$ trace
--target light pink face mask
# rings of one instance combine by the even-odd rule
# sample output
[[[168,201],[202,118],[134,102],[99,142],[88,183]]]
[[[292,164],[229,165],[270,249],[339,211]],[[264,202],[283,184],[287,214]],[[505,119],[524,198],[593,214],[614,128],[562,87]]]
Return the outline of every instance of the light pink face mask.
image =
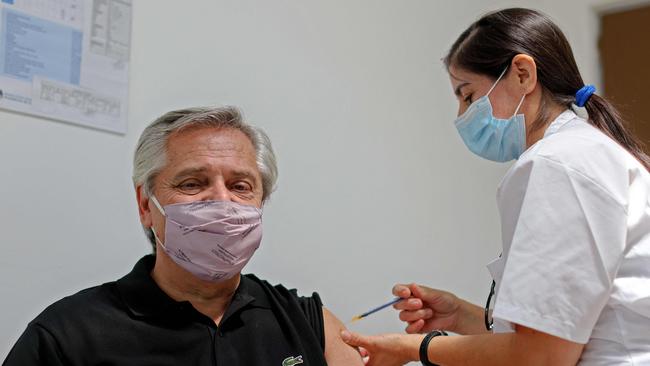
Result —
[[[262,210],[250,205],[244,205],[229,201],[199,201],[166,205],[163,209],[156,198],[152,195],[151,200],[158,209],[166,218],[165,243],[160,240],[152,227],[152,231],[157,241],[174,262],[200,279],[215,282],[227,280],[240,273],[260,245],[262,237]]]

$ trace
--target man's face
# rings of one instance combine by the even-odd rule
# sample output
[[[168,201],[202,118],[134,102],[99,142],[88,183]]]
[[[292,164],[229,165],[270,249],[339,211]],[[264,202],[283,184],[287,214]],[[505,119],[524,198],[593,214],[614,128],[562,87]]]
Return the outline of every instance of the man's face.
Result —
[[[257,167],[255,150],[249,138],[239,130],[228,128],[198,127],[171,134],[168,140],[166,151],[167,159],[166,164],[155,179],[153,193],[163,207],[168,204],[208,200],[232,201],[261,208],[263,195],[261,175]],[[165,218],[155,207],[148,197],[143,196],[142,187],[138,187],[138,197],[141,221],[147,227],[153,227],[159,239],[164,242]]]

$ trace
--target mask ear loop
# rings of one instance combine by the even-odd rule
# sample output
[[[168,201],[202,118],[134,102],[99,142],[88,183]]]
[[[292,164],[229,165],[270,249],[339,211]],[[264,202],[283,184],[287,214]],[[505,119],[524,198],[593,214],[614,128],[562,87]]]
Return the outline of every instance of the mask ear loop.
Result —
[[[165,218],[167,216],[166,215],[160,204],[153,194],[150,198],[150,201],[154,203],[154,205]],[[167,249],[160,239],[158,237],[153,227],[153,226],[150,228],[152,232],[157,243],[161,245],[164,250],[167,251]]]
[[[486,94],[486,96],[489,96],[490,92],[491,93],[498,83],[502,78],[505,74],[508,69],[508,67],[506,67],[499,76],[495,82]]]
[[[154,237],[158,244],[160,244],[162,248],[166,251],[167,251],[167,249],[160,239],[158,237],[152,225],[151,229],[152,233],[153,233]]]
[[[505,74],[509,67],[508,65],[502,72],[493,85],[486,94],[486,96],[490,96],[489,95],[493,90]],[[522,98],[517,106],[513,115],[513,118],[517,113],[521,107],[524,101],[526,95],[524,94]]]
[[[150,201],[152,201],[161,214],[165,217],[166,217],[166,215],[162,207],[156,198],[152,195],[150,198]]]
[[[524,94],[522,97],[522,98],[519,103],[513,115],[513,117],[517,115],[517,113],[522,105],[524,101],[526,95]]]

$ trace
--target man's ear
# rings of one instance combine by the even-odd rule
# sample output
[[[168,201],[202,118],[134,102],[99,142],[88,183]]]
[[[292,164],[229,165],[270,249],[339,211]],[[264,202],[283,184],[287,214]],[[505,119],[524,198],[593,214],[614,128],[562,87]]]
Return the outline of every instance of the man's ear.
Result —
[[[152,220],[150,208],[150,201],[148,196],[144,192],[143,185],[135,186],[136,191],[136,195],[138,206],[138,211],[141,223],[145,227],[150,227],[153,225]]]
[[[518,84],[523,90],[526,95],[531,94],[537,85],[537,70],[535,60],[531,56],[524,54],[518,54],[513,59],[511,63],[511,68]]]

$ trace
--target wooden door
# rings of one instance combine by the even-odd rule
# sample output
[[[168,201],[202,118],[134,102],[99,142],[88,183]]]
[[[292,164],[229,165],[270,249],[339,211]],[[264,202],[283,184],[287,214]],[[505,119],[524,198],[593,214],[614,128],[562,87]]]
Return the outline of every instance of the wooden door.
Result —
[[[650,4],[640,7],[606,14],[602,15],[602,25],[599,45],[603,70],[604,95],[619,108],[632,130],[646,145],[646,152],[650,152]]]

